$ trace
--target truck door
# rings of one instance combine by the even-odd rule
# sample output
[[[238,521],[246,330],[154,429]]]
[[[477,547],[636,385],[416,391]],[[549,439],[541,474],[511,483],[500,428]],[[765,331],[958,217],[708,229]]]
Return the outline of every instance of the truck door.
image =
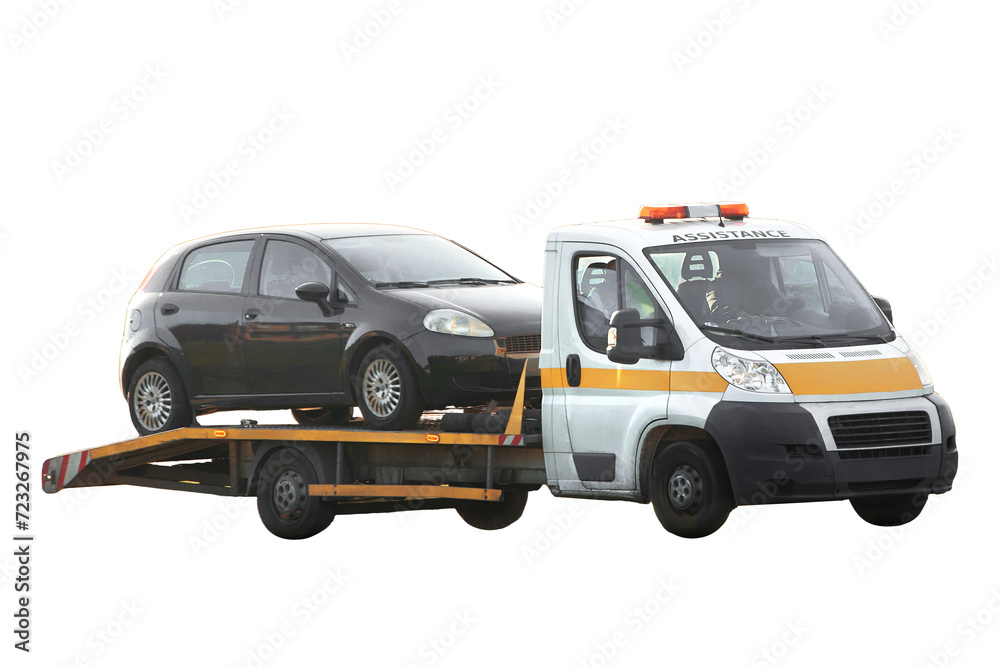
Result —
[[[560,257],[561,270],[557,341],[561,370],[562,395],[569,437],[570,456],[558,456],[556,463],[562,486],[569,490],[577,478],[584,489],[629,490],[637,487],[635,455],[638,439],[649,422],[666,417],[671,362],[643,359],[633,366],[622,366],[609,361],[606,355],[607,335],[611,315],[618,309],[636,308],[643,319],[666,318],[666,313],[649,281],[623,253],[616,249],[595,244],[566,244]],[[653,345],[654,330],[650,328],[641,331],[648,344]]]

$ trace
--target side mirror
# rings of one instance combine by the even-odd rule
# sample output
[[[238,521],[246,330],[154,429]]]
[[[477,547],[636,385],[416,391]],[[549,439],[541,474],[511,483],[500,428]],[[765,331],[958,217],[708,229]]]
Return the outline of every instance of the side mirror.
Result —
[[[296,296],[301,300],[314,302],[318,304],[324,315],[329,315],[332,313],[328,301],[330,290],[328,286],[318,282],[308,282],[302,284],[295,288]]]
[[[660,319],[642,320],[637,310],[632,308],[616,311],[611,318],[606,351],[609,360],[615,363],[632,365],[638,362],[640,358],[651,358],[661,360],[677,360],[683,358],[683,346],[671,322]],[[645,327],[654,327],[657,344],[644,346],[641,336],[641,330]]]
[[[873,300],[891,324],[893,322],[892,309],[888,300],[882,297],[872,296]]]

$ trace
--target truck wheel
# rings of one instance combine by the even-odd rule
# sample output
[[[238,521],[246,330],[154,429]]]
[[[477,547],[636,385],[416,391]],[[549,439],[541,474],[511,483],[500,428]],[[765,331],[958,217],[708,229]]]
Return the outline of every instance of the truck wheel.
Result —
[[[927,494],[905,494],[888,496],[861,498],[852,498],[850,501],[856,513],[865,521],[873,525],[886,527],[902,525],[910,522],[920,514],[926,504]]]
[[[193,416],[181,378],[171,363],[163,357],[156,357],[148,360],[141,365],[132,376],[127,394],[131,421],[140,435],[147,435],[192,425]]]
[[[313,408],[297,408],[291,410],[293,418],[298,424],[306,426],[322,426],[343,425],[349,422],[353,414],[353,406],[331,406],[333,407]]]
[[[734,505],[724,465],[717,453],[708,444],[688,441],[678,441],[663,448],[654,461],[651,475],[650,496],[657,517],[666,530],[681,537],[692,538],[704,537],[718,530],[725,522]]]
[[[312,466],[302,452],[294,448],[284,447],[275,452],[264,464],[257,487],[257,502],[258,512],[265,527],[276,536],[286,539],[304,539],[317,534],[329,526],[335,515],[336,505],[319,497],[308,495],[308,485],[318,483],[318,478]]]
[[[522,515],[527,501],[528,491],[521,489],[504,489],[503,494],[503,499],[497,502],[479,501],[463,501],[456,506],[458,513],[467,524],[482,530],[495,530],[505,528],[519,519]]]
[[[405,356],[386,345],[380,345],[368,352],[361,361],[356,382],[356,395],[364,420],[370,427],[380,430],[401,430],[415,427],[423,413],[424,405],[414,370]]]

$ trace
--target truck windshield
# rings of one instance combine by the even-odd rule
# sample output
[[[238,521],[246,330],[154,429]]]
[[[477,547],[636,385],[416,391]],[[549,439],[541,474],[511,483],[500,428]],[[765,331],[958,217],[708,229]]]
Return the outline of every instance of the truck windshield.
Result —
[[[895,334],[869,295],[834,252],[823,242],[816,240],[783,239],[722,241],[646,248],[645,253],[691,317],[711,339],[726,345],[747,349],[771,348],[783,343],[811,346],[857,345],[891,341]]]
[[[406,288],[442,285],[480,285],[519,282],[514,278],[465,248],[444,238],[428,234],[402,234],[328,239],[323,242],[335,251],[362,276],[380,288]]]

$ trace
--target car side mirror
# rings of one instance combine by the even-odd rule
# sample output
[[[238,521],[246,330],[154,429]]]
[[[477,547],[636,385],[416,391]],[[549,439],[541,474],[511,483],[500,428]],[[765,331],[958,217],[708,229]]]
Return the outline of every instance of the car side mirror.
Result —
[[[882,297],[872,296],[873,300],[891,324],[893,322],[892,309],[888,300]]]
[[[677,360],[683,358],[683,346],[671,322],[660,319],[641,320],[637,310],[629,308],[616,311],[611,317],[608,337],[607,356],[611,362],[631,365],[638,362],[640,358],[649,358],[661,360]],[[654,328],[657,344],[645,345],[642,340],[641,329],[647,327]]]
[[[332,312],[328,301],[330,293],[329,287],[319,282],[308,282],[302,284],[295,288],[295,294],[300,300],[314,302],[318,304],[324,315],[329,316]]]

